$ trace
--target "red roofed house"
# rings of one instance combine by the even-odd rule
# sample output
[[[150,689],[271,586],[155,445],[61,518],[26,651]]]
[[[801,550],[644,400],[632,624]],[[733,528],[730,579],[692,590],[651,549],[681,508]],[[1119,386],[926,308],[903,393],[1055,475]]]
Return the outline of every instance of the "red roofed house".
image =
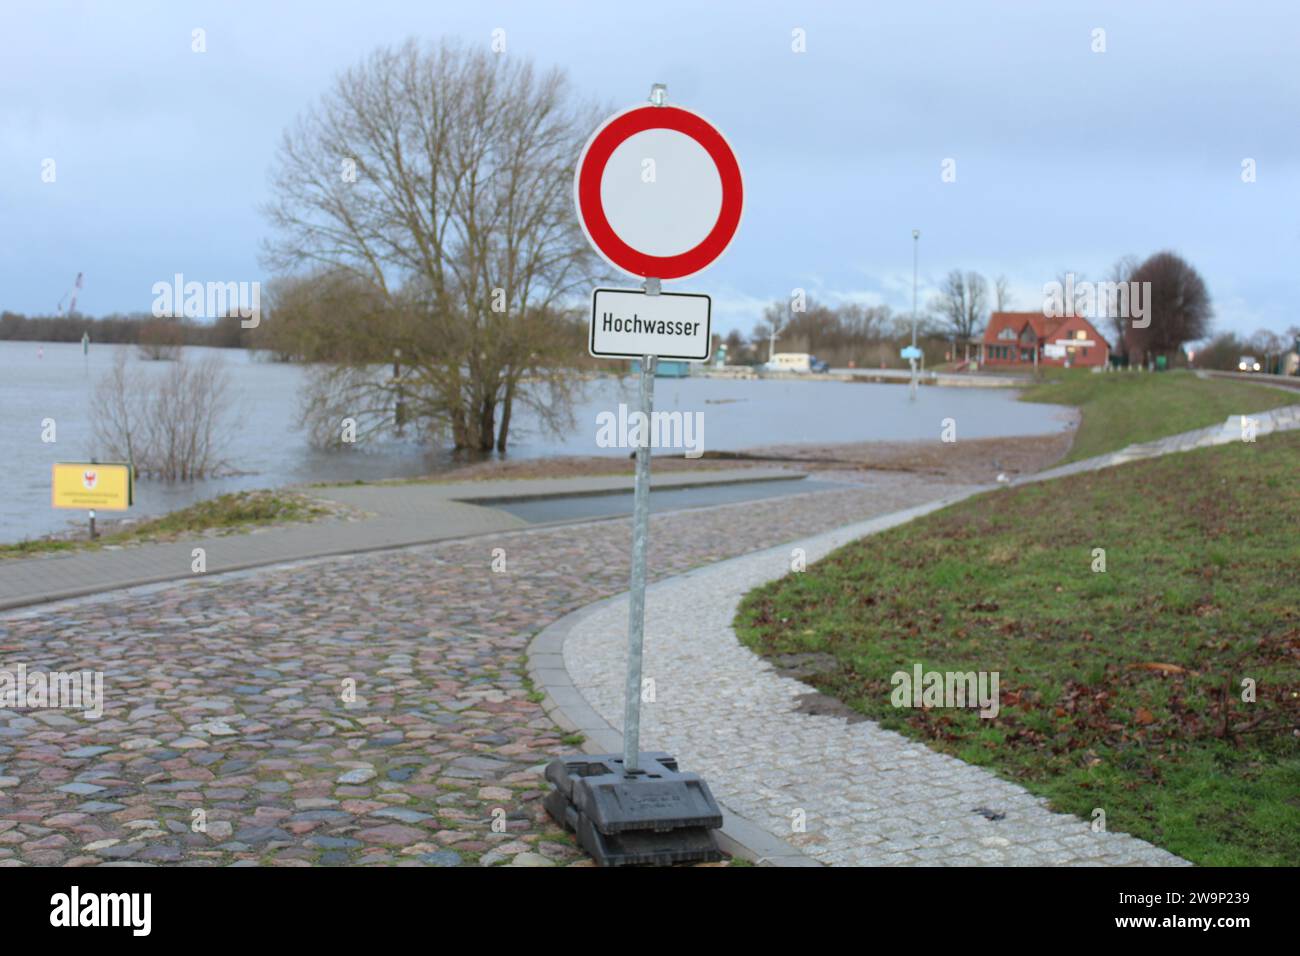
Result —
[[[1109,361],[1109,343],[1087,319],[1081,316],[1063,317],[1048,317],[1039,312],[994,312],[990,316],[981,344],[981,364],[987,366],[1034,365],[1036,352],[1038,363],[1051,366],[1102,366]]]

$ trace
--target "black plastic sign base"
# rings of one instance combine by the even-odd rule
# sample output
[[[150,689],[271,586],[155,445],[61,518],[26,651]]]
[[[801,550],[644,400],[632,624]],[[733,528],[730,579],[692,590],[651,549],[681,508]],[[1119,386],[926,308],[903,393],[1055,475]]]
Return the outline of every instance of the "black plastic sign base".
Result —
[[[545,776],[556,788],[543,801],[550,816],[576,834],[580,844],[602,866],[645,864],[658,865],[687,862],[715,862],[723,858],[711,831],[722,826],[722,814],[706,783],[695,774],[679,772],[675,758],[659,752],[640,754],[638,771],[625,773],[621,755],[581,755],[556,759],[547,766]]]

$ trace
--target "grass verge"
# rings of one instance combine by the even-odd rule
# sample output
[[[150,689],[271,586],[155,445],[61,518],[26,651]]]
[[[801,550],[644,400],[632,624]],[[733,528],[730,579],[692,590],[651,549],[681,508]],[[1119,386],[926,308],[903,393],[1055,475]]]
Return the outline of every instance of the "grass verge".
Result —
[[[735,618],[740,640],[759,653],[805,669],[804,680],[876,721],[976,765],[985,766],[1049,799],[1056,809],[1090,819],[1102,807],[1109,829],[1131,833],[1203,865],[1293,865],[1300,856],[1300,498],[1300,434],[1291,432],[982,495],[839,550],[813,566],[750,593]],[[995,718],[981,718],[975,708],[893,708],[891,676],[920,663],[926,671],[999,672],[1001,711]],[[1105,572],[1093,571],[1097,548],[1105,549]],[[1243,701],[1246,680],[1254,681],[1256,701]]]
[[[1116,451],[1126,446],[1224,422],[1229,415],[1247,414],[1295,403],[1300,397],[1251,383],[1217,378],[1203,379],[1188,371],[1157,373],[1118,372],[1097,374],[1084,369],[1055,369],[1046,373],[1050,380],[1025,389],[1020,400],[1076,406],[1081,410],[1082,420],[1074,442],[1063,463]]]
[[[45,538],[0,545],[0,559],[50,552],[99,549],[107,545],[121,545],[149,541],[170,540],[182,534],[225,529],[235,530],[251,526],[308,521],[328,513],[328,509],[307,495],[281,491],[257,490],[222,495],[99,537],[93,541],[85,539]]]

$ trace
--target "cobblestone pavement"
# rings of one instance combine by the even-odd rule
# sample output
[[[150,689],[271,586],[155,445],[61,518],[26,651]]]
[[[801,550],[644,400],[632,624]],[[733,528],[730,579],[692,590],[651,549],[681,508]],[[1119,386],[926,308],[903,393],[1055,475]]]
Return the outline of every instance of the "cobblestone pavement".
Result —
[[[584,862],[581,854],[540,808],[542,763],[575,748],[547,718],[523,678],[523,655],[531,635],[566,612],[626,589],[630,525],[623,520],[527,531],[500,532],[469,540],[240,572],[41,606],[0,616],[0,671],[103,671],[105,700],[102,718],[54,709],[0,710],[0,865],[253,864],[562,865]],[[912,475],[860,475],[860,484],[836,490],[652,517],[650,569],[659,577],[952,493],[954,486]],[[504,549],[505,572],[491,570],[496,548]]]
[[[683,769],[702,774],[720,801],[765,830],[828,865],[1186,865],[1186,861],[1136,838],[1113,832],[1092,833],[1088,821],[1048,810],[1045,801],[985,770],[937,752],[872,722],[803,712],[800,700],[815,689],[779,673],[738,641],[731,626],[738,603],[749,590],[790,571],[793,547],[803,548],[810,562],[843,544],[904,519],[869,521],[732,560],[660,584],[648,592],[643,675],[654,681],[654,702],[642,704],[642,739],[677,756]],[[578,691],[607,723],[621,730],[627,612],[626,598],[596,607],[574,624],[564,645],[564,665]]]

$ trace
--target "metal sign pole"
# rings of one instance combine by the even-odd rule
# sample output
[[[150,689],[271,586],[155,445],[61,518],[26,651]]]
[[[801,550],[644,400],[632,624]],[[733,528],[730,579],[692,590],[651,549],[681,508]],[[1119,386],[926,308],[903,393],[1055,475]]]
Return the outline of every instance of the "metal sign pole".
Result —
[[[657,356],[643,355],[641,361],[639,403],[643,426],[636,452],[632,555],[630,577],[628,661],[625,694],[624,743],[624,772],[637,772],[639,768],[639,743],[642,667],[645,609],[646,561],[648,534],[650,475],[649,431],[653,408],[653,395]],[[648,279],[645,284],[646,294],[659,294],[659,280]]]
[[[640,364],[639,402],[643,426],[636,452],[632,553],[630,576],[628,660],[625,693],[624,742],[624,771],[631,774],[639,771],[639,741],[646,574],[646,555],[648,539],[650,464],[650,428],[657,355],[643,355]],[[663,106],[666,100],[666,85],[653,84],[649,100],[656,106]],[[646,295],[659,295],[661,291],[660,279],[647,277],[643,285]]]

